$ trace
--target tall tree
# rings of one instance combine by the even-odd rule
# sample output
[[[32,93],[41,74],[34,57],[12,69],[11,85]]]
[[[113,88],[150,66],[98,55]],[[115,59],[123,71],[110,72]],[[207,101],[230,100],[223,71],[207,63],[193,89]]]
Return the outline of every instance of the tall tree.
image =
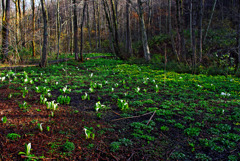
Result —
[[[117,10],[117,3],[114,3],[117,1],[113,0],[110,0],[111,7],[112,11],[112,18],[114,29],[114,46],[116,54],[119,58],[123,59],[123,57],[120,50],[119,41],[118,27]]]
[[[240,69],[240,0],[238,0],[238,16],[237,14],[238,18],[237,33],[237,38],[238,42],[237,40],[238,44],[237,42],[238,56],[237,67],[237,71],[239,71]]]
[[[205,43],[208,33],[210,26],[212,22],[213,17],[216,6],[217,0],[215,0],[213,6],[211,14],[207,28],[205,34],[203,41],[203,43]]]
[[[144,53],[144,56],[146,61],[150,61],[151,57],[150,56],[150,52],[148,42],[146,29],[145,24],[144,18],[143,7],[143,2],[141,0],[137,0],[138,6],[138,13],[140,24],[141,29],[142,41]]]
[[[87,4],[86,0],[84,0],[83,9],[82,15],[81,28],[81,32],[80,39],[81,37],[80,51],[80,59],[82,63],[83,61],[83,28],[85,16],[85,11]]]
[[[193,60],[192,62],[194,69],[195,69],[197,61],[196,50],[196,37],[195,33],[196,23],[196,12],[197,4],[197,0],[191,0],[191,14],[190,12],[191,17],[190,21],[191,21],[190,25],[191,31],[191,44],[193,56]]]
[[[74,16],[73,11],[73,0],[70,0],[70,9],[71,23],[71,54],[73,54],[74,46],[74,18],[73,14]]]
[[[73,12],[73,16],[74,30],[74,48],[75,60],[78,60],[79,59],[78,55],[79,51],[78,46],[78,31],[77,16],[77,5],[76,0],[73,0],[73,9],[74,7]]]
[[[130,23],[131,25],[130,18],[130,1],[128,0],[126,0],[126,50],[130,57],[131,55],[132,57],[132,51],[133,53],[132,48],[132,43],[131,36],[131,32]]]
[[[32,56],[35,57],[36,53],[35,52],[36,48],[35,50],[35,0],[30,1],[32,2]]]
[[[21,25],[23,29],[22,32],[22,46],[25,47],[26,39],[26,23],[24,22],[26,17],[26,13],[25,0],[23,0],[22,4],[23,2],[23,20],[22,25]]]
[[[96,18],[97,20],[96,15],[95,2],[96,1],[92,1],[93,11],[93,22],[95,33],[95,37],[96,49],[98,47],[98,43],[97,34],[97,22]]]
[[[59,0],[57,0],[57,12],[56,21],[57,19],[56,27],[57,31],[56,29],[57,34],[56,32],[57,44],[57,59],[59,59],[59,55],[60,45],[60,36],[61,32],[60,25],[60,21],[59,6]]]
[[[199,41],[198,39],[199,54],[199,60],[201,63],[202,59],[202,55],[203,49],[202,50],[203,44],[202,45],[203,38],[202,29],[203,13],[203,7],[204,3],[203,0],[199,0],[198,4],[199,8],[199,18],[198,29],[198,33]]]
[[[18,49],[19,37],[20,32],[19,31],[20,13],[19,15],[20,11],[19,8],[20,10],[19,4],[20,6],[20,0],[16,0],[14,1],[15,7],[15,17],[16,15],[15,20],[15,27],[16,25],[15,34],[16,47],[16,51]]]
[[[186,61],[186,56],[185,41],[183,29],[183,17],[182,19],[183,15],[183,10],[182,5],[183,7],[182,0],[176,0],[176,5],[177,13],[176,11],[177,20],[177,24],[178,30],[180,37],[181,50],[180,53],[184,61]]]
[[[45,4],[45,0],[41,0],[42,11],[43,17],[44,26],[43,37],[42,55],[40,65],[40,67],[46,67],[47,63],[47,54],[48,38],[48,30],[47,32],[48,26],[48,16],[47,9]]]
[[[10,51],[8,50],[9,44],[9,27],[10,11],[10,0],[6,0],[4,3],[4,0],[2,0],[2,14],[3,12],[2,21],[2,44],[3,62],[5,62],[9,61],[8,52]]]
[[[89,6],[86,2],[87,7],[86,5],[87,13],[86,11],[87,15],[87,22],[88,36],[90,48],[90,52],[92,50],[92,46],[91,33],[90,19],[89,10]]]
[[[101,25],[100,21],[101,23],[100,18],[100,2],[97,0],[97,15],[98,19],[97,26],[98,40],[98,49],[101,53]]]
[[[169,30],[169,34],[171,38],[171,42],[172,48],[174,55],[176,55],[178,61],[179,63],[179,58],[176,48],[174,39],[172,31],[172,23],[171,18],[172,20],[171,16],[171,12],[172,6],[171,8],[172,0],[168,0],[168,18]]]
[[[114,0],[110,0],[110,8],[108,3],[107,0],[102,0],[103,2],[103,3],[105,14],[107,21],[109,30],[111,34],[110,37],[111,35],[112,42],[114,49],[114,51],[116,55],[117,56],[121,59],[123,59],[123,56],[121,55],[120,46],[119,48],[118,33],[118,25],[116,15],[116,9],[114,4]]]

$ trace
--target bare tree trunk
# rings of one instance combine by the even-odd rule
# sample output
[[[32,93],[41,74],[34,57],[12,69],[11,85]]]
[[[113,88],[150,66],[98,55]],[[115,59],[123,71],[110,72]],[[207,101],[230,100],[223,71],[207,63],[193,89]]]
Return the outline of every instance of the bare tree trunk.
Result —
[[[97,28],[98,26],[98,33],[97,31],[98,35],[98,49],[101,53],[101,30],[100,17],[100,2],[97,3],[97,8],[98,20],[97,25],[98,23]]]
[[[138,2],[138,6],[139,10],[138,9],[139,14],[139,18],[141,29],[142,36],[142,40],[144,52],[144,56],[146,61],[150,61],[151,57],[150,56],[150,52],[148,44],[147,35],[145,25],[143,13],[143,8],[141,0],[136,1]]]
[[[60,21],[59,6],[59,0],[57,0],[57,18],[56,16],[57,20],[56,26],[57,30],[56,29],[57,33],[56,35],[57,37],[57,59],[59,59],[60,44],[60,36],[61,32],[60,27]]]
[[[192,21],[191,19],[192,23],[192,26],[189,26],[193,29],[191,30],[192,32],[192,37],[191,42],[192,40],[192,45],[193,61],[193,67],[195,70],[197,58],[196,55],[196,38],[195,34],[196,22],[196,7],[197,3],[195,2],[198,0],[191,0],[191,13],[192,17],[191,15]]]
[[[238,56],[237,67],[237,71],[239,71],[240,69],[240,0],[238,0],[238,20],[237,33],[238,47]]]
[[[35,53],[35,0],[32,0],[32,34],[33,32],[32,39],[32,55],[34,58],[36,54]]]
[[[2,0],[3,15],[2,18],[2,42],[3,58],[3,63],[9,61],[9,55],[8,57],[9,48],[8,50],[9,44],[9,27],[10,11],[10,0],[6,0],[6,7],[4,1],[5,0]]]
[[[47,63],[47,52],[48,38],[48,34],[47,30],[48,26],[48,16],[47,9],[45,4],[45,0],[41,0],[42,10],[44,25],[43,40],[42,55],[41,64],[40,62],[40,67],[46,67]]]
[[[147,4],[148,2],[148,11],[147,26],[148,26],[147,29],[147,34],[149,38],[152,34],[152,30],[151,26],[152,20],[152,0],[148,0]]]
[[[183,29],[183,24],[184,26],[183,22],[182,13],[183,12],[182,5],[183,5],[181,0],[176,0],[177,16],[177,23],[179,31],[180,38],[181,50],[181,55],[184,61],[186,61],[186,56],[185,41]]]
[[[158,3],[160,3],[159,6],[159,15],[158,19],[159,23],[159,34],[163,33],[162,32],[162,19],[161,15],[162,17],[161,8],[161,2]]]
[[[79,59],[78,54],[79,53],[78,46],[78,32],[77,17],[77,7],[76,0],[73,0],[74,10],[73,12],[74,16],[73,15],[74,19],[73,17],[74,27],[74,46],[75,60],[78,60]]]
[[[92,46],[91,33],[91,27],[89,21],[90,21],[89,12],[89,5],[87,4],[86,3],[87,7],[86,5],[87,9],[86,7],[87,11],[87,22],[88,34],[90,49],[91,52],[92,50]]]
[[[171,39],[171,43],[174,55],[176,55],[177,60],[179,63],[180,59],[179,61],[179,56],[178,56],[175,44],[173,35],[172,30],[171,14],[171,5],[172,1],[170,0],[168,0],[168,8],[169,6],[168,11],[168,20],[169,28],[169,32]]]
[[[23,43],[22,41],[22,46],[25,47],[26,39],[26,24],[25,20],[26,16],[25,4],[25,0],[23,0],[23,21],[21,22],[22,24],[22,39]]]
[[[74,18],[73,14],[74,16],[73,11],[73,0],[70,0],[70,11],[71,25],[71,54],[73,54],[74,46],[74,21],[73,18]]]
[[[199,25],[198,29],[199,39],[199,46],[198,44],[199,48],[199,62],[202,62],[202,45],[203,47],[202,43],[203,39],[202,30],[203,13],[203,2],[204,4],[203,0],[199,0]]]
[[[85,16],[85,10],[87,5],[86,0],[84,0],[82,16],[81,27],[81,33],[80,38],[81,38],[80,53],[80,59],[82,63],[83,61],[83,28]]]
[[[15,22],[16,28],[15,33],[16,31],[15,36],[16,46],[18,46],[19,38],[19,32],[20,34],[19,29],[19,5],[18,7],[19,3],[18,1],[20,0],[16,0],[14,1],[15,5],[15,17],[16,15]]]
[[[127,19],[126,24],[126,50],[129,55],[132,56],[133,52],[132,54],[132,44],[131,35],[130,20],[130,7],[129,5],[130,1],[128,0],[126,2],[126,21]]]
[[[104,9],[108,25],[108,27],[112,37],[111,37],[114,48],[114,51],[116,55],[117,56],[122,59],[123,59],[123,55],[122,57],[119,46],[118,35],[118,26],[116,16],[114,1],[112,0],[110,2],[111,6],[111,10],[110,12],[110,8],[107,1],[105,0],[103,0]]]
[[[114,38],[113,36],[114,40],[115,52],[118,57],[122,59],[124,58],[122,57],[119,45],[119,41],[118,28],[117,12],[117,5],[115,5],[114,0],[110,0],[112,11],[112,18],[114,30]]]
[[[208,31],[210,27],[212,20],[215,9],[217,1],[218,0],[215,0],[214,3],[212,10],[211,15],[207,28],[203,41],[204,44],[205,42],[205,41],[207,37]]]

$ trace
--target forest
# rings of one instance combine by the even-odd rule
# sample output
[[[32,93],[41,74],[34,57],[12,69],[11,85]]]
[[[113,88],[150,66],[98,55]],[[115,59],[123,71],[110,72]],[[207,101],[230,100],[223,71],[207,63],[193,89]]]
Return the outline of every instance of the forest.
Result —
[[[1,0],[0,15],[0,53],[0,160],[113,160],[120,161],[157,160],[236,161],[240,160],[240,0]]]

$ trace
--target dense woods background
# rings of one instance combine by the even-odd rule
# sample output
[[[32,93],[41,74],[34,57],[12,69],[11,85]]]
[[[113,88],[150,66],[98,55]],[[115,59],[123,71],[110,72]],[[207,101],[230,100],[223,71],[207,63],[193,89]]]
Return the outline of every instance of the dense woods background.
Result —
[[[2,0],[1,3],[1,57],[2,62],[17,63],[33,57],[34,59],[41,58],[40,66],[46,66],[48,56],[59,59],[59,55],[66,53],[71,53],[75,55],[75,59],[83,61],[82,53],[95,52],[111,52],[116,54],[120,59],[128,59],[132,57],[143,58],[148,61],[161,62],[168,60],[172,60],[186,64],[194,68],[199,65],[208,66],[233,66],[236,72],[239,67],[240,55],[240,0],[132,0],[43,0],[39,1],[31,0]]]

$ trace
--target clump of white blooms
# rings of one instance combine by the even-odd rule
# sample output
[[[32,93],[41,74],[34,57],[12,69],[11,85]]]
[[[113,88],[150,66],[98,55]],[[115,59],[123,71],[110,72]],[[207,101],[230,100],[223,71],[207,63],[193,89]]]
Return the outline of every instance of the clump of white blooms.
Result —
[[[230,96],[231,94],[223,92],[221,92],[221,95],[224,96]]]

